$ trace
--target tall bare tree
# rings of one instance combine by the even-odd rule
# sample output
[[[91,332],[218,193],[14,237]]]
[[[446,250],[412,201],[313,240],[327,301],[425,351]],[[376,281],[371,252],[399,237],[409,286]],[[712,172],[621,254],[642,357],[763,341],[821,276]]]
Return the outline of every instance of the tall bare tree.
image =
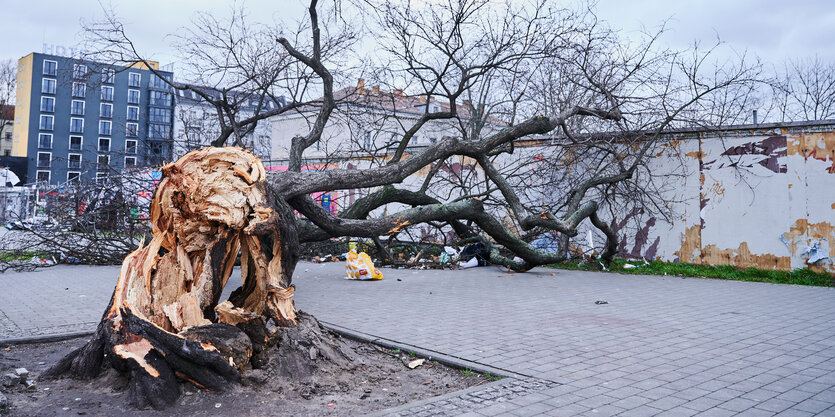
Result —
[[[15,62],[9,59],[0,61],[0,142],[0,148],[10,149],[12,144],[11,136],[7,137],[7,132],[10,136],[12,127],[14,120],[14,111],[16,92],[16,84],[17,66]]]
[[[781,121],[822,120],[835,118],[835,63],[827,62],[817,57],[792,60],[786,63],[782,71],[776,75],[772,83],[774,104]]]

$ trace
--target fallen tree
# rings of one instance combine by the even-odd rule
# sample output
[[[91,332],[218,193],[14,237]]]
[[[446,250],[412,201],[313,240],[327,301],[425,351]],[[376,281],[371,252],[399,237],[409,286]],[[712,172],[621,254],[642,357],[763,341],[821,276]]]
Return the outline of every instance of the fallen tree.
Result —
[[[215,110],[220,133],[208,149],[193,152],[165,168],[151,207],[152,239],[125,259],[114,296],[92,341],[54,366],[46,376],[93,377],[106,364],[131,375],[130,400],[138,406],[163,406],[176,398],[176,377],[213,390],[239,378],[240,369],[259,364],[258,352],[273,343],[286,348],[279,359],[296,368],[306,368],[303,347],[315,349],[338,363],[339,345],[309,326],[305,343],[286,342],[299,332],[292,302],[292,280],[299,243],[345,236],[381,239],[426,223],[451,232],[462,242],[482,241],[490,248],[490,261],[519,271],[568,259],[568,238],[577,235],[581,224],[590,224],[607,238],[600,251],[602,261],[610,260],[617,252],[612,199],[624,190],[652,194],[638,179],[664,131],[691,121],[712,103],[735,99],[738,90],[756,75],[756,69],[745,65],[704,68],[707,54],[696,51],[690,56],[655,48],[656,35],[636,47],[621,44],[615,32],[600,27],[592,14],[567,12],[546,2],[522,5],[481,1],[438,3],[431,13],[421,13],[400,2],[357,1],[354,6],[374,17],[367,34],[379,45],[366,69],[382,83],[409,85],[411,92],[387,92],[359,87],[336,91],[335,80],[352,74],[344,59],[358,37],[338,7],[321,15],[315,0],[298,30],[247,25],[242,10],[225,22],[202,14],[180,43],[193,72],[189,83],[162,78],[171,90],[189,91]],[[520,141],[542,141],[570,151],[558,157],[557,171],[565,171],[562,190],[546,189],[552,205],[531,198],[525,177],[507,173],[517,166],[497,164],[498,158],[514,154]],[[222,147],[239,144],[265,119],[294,115],[307,122],[308,130],[289,141],[285,169],[267,172],[251,154]],[[156,73],[125,34],[120,22],[110,14],[109,19],[90,28],[97,59],[126,64],[142,63]],[[341,152],[311,152],[328,146],[325,132],[339,116],[356,117],[358,110],[377,119],[363,124],[380,130],[352,133]],[[337,214],[323,208],[311,195],[335,190],[360,190],[359,196]],[[218,298],[239,252],[244,282],[226,302]],[[541,250],[530,244],[531,238],[546,232],[560,233],[560,250]],[[412,146],[416,135],[442,123],[443,135],[420,147]],[[289,97],[291,105],[262,111],[259,102],[280,102],[278,95]],[[242,115],[237,97],[254,98],[256,110]],[[359,160],[367,165],[331,167],[330,162]],[[419,172],[424,180],[415,186],[404,184]]]

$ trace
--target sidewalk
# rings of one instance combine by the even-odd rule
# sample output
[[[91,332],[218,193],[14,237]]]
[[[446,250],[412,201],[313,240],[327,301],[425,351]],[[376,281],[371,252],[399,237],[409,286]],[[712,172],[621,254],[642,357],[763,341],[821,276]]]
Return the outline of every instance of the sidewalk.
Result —
[[[835,415],[835,289],[713,280],[603,274],[543,269],[514,274],[492,267],[455,271],[420,271],[384,269],[385,280],[377,282],[345,281],[342,263],[315,264],[299,263],[295,276],[297,308],[312,313],[325,323],[377,339],[411,346],[422,353],[435,354],[516,375],[493,384],[388,411],[381,415],[591,415],[600,416],[617,415]],[[106,306],[118,273],[118,267],[61,266],[33,273],[0,275],[0,339],[86,328],[92,330]],[[238,283],[230,280],[229,291]]]

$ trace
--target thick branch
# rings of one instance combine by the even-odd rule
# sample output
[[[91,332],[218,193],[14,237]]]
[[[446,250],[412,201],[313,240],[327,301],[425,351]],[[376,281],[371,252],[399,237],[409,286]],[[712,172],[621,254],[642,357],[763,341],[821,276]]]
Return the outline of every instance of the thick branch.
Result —
[[[451,138],[444,138],[436,144],[405,160],[394,164],[362,170],[335,169],[327,171],[305,172],[287,172],[275,173],[270,176],[270,182],[277,192],[289,199],[299,195],[335,189],[365,188],[401,182],[410,175],[434,161],[454,155],[463,155],[476,158],[497,147],[522,137],[550,132],[567,118],[579,115],[592,115],[606,119],[616,120],[620,118],[620,113],[616,111],[609,112],[576,106],[552,117],[537,116],[512,127],[507,128],[478,142],[460,142]]]
[[[617,249],[618,245],[617,240],[617,235],[610,225],[600,219],[596,211],[589,216],[591,223],[606,235],[607,241],[604,251],[601,255],[601,259],[609,263],[617,253]]]

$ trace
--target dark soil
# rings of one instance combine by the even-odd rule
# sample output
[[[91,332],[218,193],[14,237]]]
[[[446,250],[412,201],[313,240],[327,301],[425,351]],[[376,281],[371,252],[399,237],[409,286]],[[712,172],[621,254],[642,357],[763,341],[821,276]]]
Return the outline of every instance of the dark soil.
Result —
[[[22,384],[9,387],[0,385],[0,389],[10,401],[10,407],[0,414],[19,416],[117,416],[121,415],[174,416],[236,415],[241,416],[283,415],[292,416],[357,416],[409,402],[459,390],[490,381],[483,376],[469,372],[463,372],[428,360],[422,365],[410,370],[405,364],[415,358],[408,354],[365,343],[341,339],[353,357],[350,369],[317,369],[314,374],[302,381],[276,376],[277,361],[271,359],[271,365],[243,372],[242,385],[232,385],[224,392],[206,392],[187,382],[180,383],[181,396],[175,405],[163,410],[136,410],[125,402],[128,379],[109,368],[102,376],[92,380],[61,379],[40,381],[37,377],[49,366],[74,349],[84,344],[88,339],[80,338],[67,341],[15,346],[0,349],[0,376],[22,367],[30,372],[29,380],[36,384],[33,390]]]

